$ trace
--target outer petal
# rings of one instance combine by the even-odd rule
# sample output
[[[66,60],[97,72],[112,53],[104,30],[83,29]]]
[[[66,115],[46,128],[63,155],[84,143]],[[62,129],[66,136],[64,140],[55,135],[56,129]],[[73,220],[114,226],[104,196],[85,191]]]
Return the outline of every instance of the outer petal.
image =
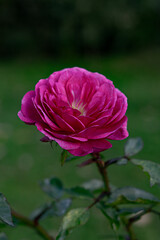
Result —
[[[33,103],[33,99],[35,96],[35,91],[30,91],[28,92],[27,92],[24,96],[22,100],[21,111],[18,112],[18,115],[21,120],[28,124],[35,124],[36,121],[41,121],[41,119],[38,113],[35,108]]]
[[[84,130],[77,134],[74,134],[77,136],[86,138],[90,139],[94,139],[96,140],[101,139],[108,138],[108,136],[115,132],[118,129],[126,122],[127,117],[125,116],[118,122],[116,122],[110,125],[103,126],[101,129],[99,126],[95,125],[88,128]]]
[[[42,79],[36,84],[35,91],[30,91],[23,97],[21,111],[17,114],[21,120],[28,124],[35,124],[38,130],[44,134],[47,138],[47,140],[54,140],[63,148],[67,150],[72,154],[78,156],[84,156],[93,152],[100,152],[109,148],[113,145],[104,139],[121,140],[128,136],[127,127],[127,118],[125,115],[127,108],[127,100],[126,96],[114,87],[113,83],[104,76],[97,73],[93,73],[81,68],[75,67],[56,72],[50,75],[48,79]]]
[[[103,139],[98,139],[100,140],[90,140],[87,142],[80,143],[80,147],[76,149],[70,150],[69,151],[72,155],[79,156],[84,156],[90,153],[100,152],[110,148],[112,147],[112,144],[109,142]]]
[[[116,101],[114,109],[111,117],[109,121],[108,120],[108,124],[109,124],[114,121],[115,122],[119,121],[125,114],[128,106],[127,102],[127,98],[122,92],[117,89],[116,88],[117,96],[117,101]]]
[[[35,91],[36,91],[42,86],[47,86],[48,84],[48,79],[40,79],[36,85],[35,87]]]
[[[55,139],[55,140],[60,146],[61,147],[64,149],[69,150],[67,151],[74,149],[75,150],[80,147],[80,143],[78,142],[65,141],[60,139]]]
[[[35,124],[38,130],[42,133],[50,140],[56,141],[61,147],[61,144],[65,143],[64,148],[64,149],[69,150],[70,148],[70,146],[72,150],[73,147],[73,149],[79,147],[81,141],[86,143],[87,139],[78,137],[75,137],[69,134],[68,136],[66,133],[66,135],[54,132],[49,126],[46,125],[48,124],[42,123],[37,123]],[[68,142],[68,146],[67,144]],[[66,149],[65,147],[66,145]],[[72,145],[72,148],[71,146]]]
[[[127,119],[126,122],[117,130],[113,133],[111,135],[107,136],[107,139],[112,140],[122,140],[128,137],[129,135],[127,129]]]

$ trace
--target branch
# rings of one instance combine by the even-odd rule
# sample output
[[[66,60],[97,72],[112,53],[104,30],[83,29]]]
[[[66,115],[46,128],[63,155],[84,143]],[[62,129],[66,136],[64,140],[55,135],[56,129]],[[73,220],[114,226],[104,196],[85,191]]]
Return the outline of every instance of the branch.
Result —
[[[91,158],[87,160],[86,160],[80,164],[76,165],[79,167],[83,167],[91,164],[95,162],[96,161],[92,158]]]
[[[106,190],[107,194],[109,195],[111,194],[110,185],[109,187],[109,182],[106,169],[105,164],[104,160],[103,162],[102,160],[99,153],[95,153],[91,155],[93,156],[93,158],[96,163],[98,168],[103,180]]]
[[[137,238],[136,238],[134,233],[131,227],[131,224],[126,224],[125,226],[126,228],[127,233],[128,231],[128,236],[126,236],[126,240],[137,240]]]
[[[53,237],[48,234],[44,228],[40,225],[39,224],[38,222],[34,222],[34,221],[18,213],[13,210],[11,210],[12,214],[12,216],[13,216],[17,219],[24,223],[27,226],[34,229],[43,239],[48,240],[56,240]]]
[[[105,191],[103,192],[96,198],[95,199],[93,203],[87,207],[87,210],[91,208],[96,204],[103,198],[107,195],[107,192]]]
[[[50,209],[51,209],[52,205],[51,207],[51,204],[47,206],[43,209],[43,211],[38,214],[33,220],[35,225],[37,225],[41,217]]]
[[[134,216],[129,218],[128,221],[127,225],[126,223],[125,226],[126,224],[126,229],[129,234],[128,238],[126,239],[131,240],[137,240],[137,239],[134,234],[131,228],[132,224],[138,220],[144,215],[147,213],[152,211],[152,209],[150,208],[148,209],[147,209],[143,211],[142,211]]]
[[[106,161],[107,162],[102,161],[101,157],[99,153],[94,153],[93,155],[92,153],[93,159],[97,165],[99,171],[102,177],[106,190],[106,191],[101,193],[97,199],[95,199],[95,201],[87,208],[90,208],[96,204],[96,203],[100,201],[100,199],[105,195],[103,195],[104,193],[109,196],[111,195],[111,190],[109,184],[109,180],[107,174],[107,170],[106,168],[112,164],[116,163],[121,159],[124,157],[119,157]],[[134,233],[132,229],[132,223],[137,220],[138,217],[140,218],[140,216],[137,216],[134,219],[134,217],[128,220],[127,222],[124,218],[123,224],[124,223],[126,230],[128,234],[128,236],[126,236],[126,240],[137,240]],[[127,158],[126,156],[125,158],[129,160],[128,156]]]
[[[117,162],[123,158],[124,158],[129,161],[131,159],[129,157],[125,156],[120,156],[122,157],[117,157],[106,161],[105,164],[106,169],[107,167],[113,164],[116,164]]]
[[[150,212],[155,214],[159,216],[160,218],[160,212],[159,212],[155,210],[151,209]]]
[[[124,157],[118,157],[116,158],[115,158],[108,160],[105,162],[105,166],[106,168],[111,165],[116,163]]]

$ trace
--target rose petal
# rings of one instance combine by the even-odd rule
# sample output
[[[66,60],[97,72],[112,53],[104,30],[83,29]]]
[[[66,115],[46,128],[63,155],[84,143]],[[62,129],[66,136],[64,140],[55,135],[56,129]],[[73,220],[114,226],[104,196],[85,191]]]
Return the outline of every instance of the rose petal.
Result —
[[[28,124],[33,124],[37,121],[41,121],[40,117],[34,106],[33,101],[34,96],[35,98],[35,91],[31,91],[27,92],[24,96],[22,100],[21,111],[18,112],[18,115],[21,120]]]
[[[123,125],[127,118],[125,115],[119,122],[115,122],[114,124],[108,126],[107,124],[101,128],[100,127],[96,125],[92,126],[77,134],[77,136],[86,138],[91,139],[98,139],[96,140],[106,138],[118,129]]]
[[[51,74],[48,79],[42,79],[35,85],[35,91],[30,91],[23,97],[21,111],[19,111],[18,115],[21,120],[28,124],[35,124],[38,130],[45,135],[44,141],[55,141],[63,148],[69,151],[74,155],[83,156],[93,152],[99,152],[109,148],[113,145],[104,139],[121,140],[128,136],[127,125],[127,118],[125,115],[127,108],[127,99],[124,94],[114,87],[113,83],[103,75],[97,73],[93,73],[81,68],[76,67],[74,68],[68,68]]]
[[[107,141],[103,139],[99,140],[91,140],[87,142],[83,143],[81,143],[79,148],[73,150],[69,150],[70,153],[76,156],[84,156],[90,153],[100,152],[110,148],[112,147],[111,143],[110,143]]]
[[[117,130],[113,133],[111,135],[107,136],[107,139],[114,140],[122,140],[128,137],[129,135],[127,129],[127,118],[125,122],[118,130]]]

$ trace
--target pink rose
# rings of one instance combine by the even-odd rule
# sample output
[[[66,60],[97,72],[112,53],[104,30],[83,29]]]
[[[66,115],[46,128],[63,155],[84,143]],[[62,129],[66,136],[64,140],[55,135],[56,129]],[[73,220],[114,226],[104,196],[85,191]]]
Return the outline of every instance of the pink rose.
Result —
[[[27,124],[36,125],[37,129],[45,135],[49,141],[54,140],[64,149],[68,150],[72,154],[78,156],[83,156],[92,153],[100,152],[112,147],[111,143],[106,140],[121,140],[128,137],[127,126],[127,118],[125,115],[127,108],[127,99],[124,94],[114,87],[113,83],[104,76],[98,73],[93,73],[81,68],[74,67],[55,72],[49,76],[49,78],[40,80],[36,85],[34,91],[30,91],[25,94],[22,100],[21,110],[18,114],[19,118]]]

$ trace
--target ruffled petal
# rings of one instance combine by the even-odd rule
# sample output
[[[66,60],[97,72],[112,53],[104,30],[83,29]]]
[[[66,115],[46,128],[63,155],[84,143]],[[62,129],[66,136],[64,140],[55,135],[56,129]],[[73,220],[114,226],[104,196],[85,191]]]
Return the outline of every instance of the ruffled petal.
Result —
[[[128,137],[129,135],[128,131],[127,130],[127,118],[125,122],[118,130],[117,130],[113,133],[111,135],[107,136],[107,139],[112,140],[122,140]]]
[[[21,111],[18,112],[18,115],[21,120],[28,124],[33,124],[37,121],[41,121],[41,119],[39,115],[34,106],[33,101],[33,100],[35,96],[35,91],[30,91],[28,92],[27,92],[24,96],[22,100]]]
[[[101,140],[91,140],[87,142],[80,143],[80,144],[79,148],[71,150],[68,151],[73,155],[78,156],[84,156],[91,153],[95,153],[103,151],[112,147],[112,144],[109,142],[103,139],[99,139]]]
[[[104,76],[98,73],[93,73],[81,68],[76,67],[74,68],[68,68],[51,74],[48,79],[42,79],[35,85],[35,91],[30,91],[23,97],[21,111],[17,114],[21,120],[28,124],[35,124],[38,130],[44,134],[46,138],[43,139],[46,141],[56,141],[62,148],[67,150],[74,155],[81,156],[96,152],[100,152],[109,148],[113,145],[104,139],[121,140],[128,136],[127,125],[127,118],[125,115],[127,108],[127,99],[125,95],[117,89],[116,89],[111,81]]]

